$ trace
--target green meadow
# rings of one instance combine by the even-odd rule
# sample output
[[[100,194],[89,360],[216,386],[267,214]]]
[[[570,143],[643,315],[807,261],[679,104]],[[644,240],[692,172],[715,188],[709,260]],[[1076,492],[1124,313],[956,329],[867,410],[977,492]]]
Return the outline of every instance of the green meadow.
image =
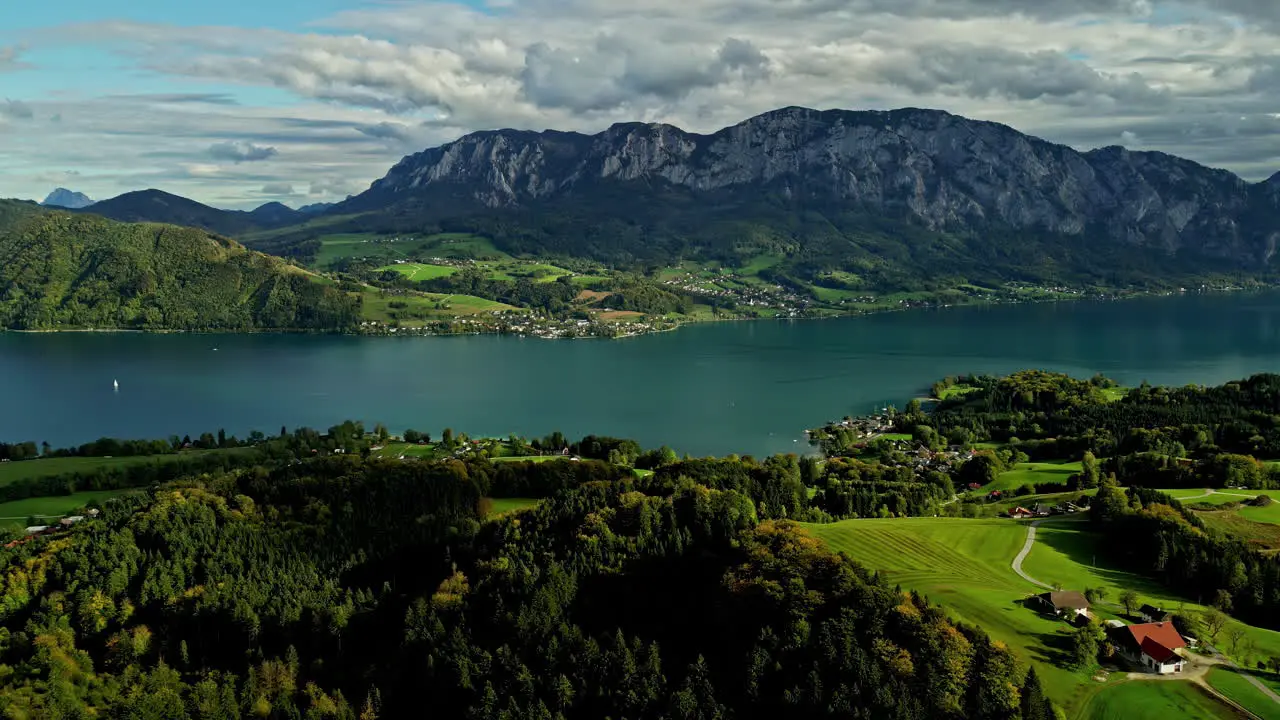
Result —
[[[473,315],[500,310],[525,312],[512,306],[478,297],[466,295],[448,295],[429,293],[388,294],[368,288],[363,294],[362,316],[367,320],[389,324],[394,322],[406,327],[418,327],[432,321],[447,320],[459,316]]]
[[[1105,683],[1070,669],[1068,624],[1046,617],[1024,606],[1026,597],[1044,591],[1015,574],[1010,565],[1026,539],[1027,523],[994,519],[908,518],[881,520],[850,520],[829,524],[805,524],[808,531],[870,569],[880,571],[889,582],[922,593],[960,620],[980,627],[994,639],[1010,646],[1024,661],[1035,663],[1047,693],[1074,718],[1209,718],[1234,717],[1229,709],[1190,683],[1178,681],[1123,681],[1123,674],[1113,674]],[[1094,568],[1095,540],[1079,520],[1046,523],[1038,528],[1036,543],[1022,566],[1028,574],[1046,583],[1060,582],[1067,589],[1106,587],[1113,602],[1121,589],[1134,589],[1146,600],[1172,609],[1197,607],[1174,598],[1152,581],[1101,564]],[[1280,633],[1243,626],[1259,654],[1280,655]],[[1101,616],[1114,618],[1117,608],[1098,608]]]
[[[517,511],[535,506],[541,501],[537,499],[523,498],[491,498],[492,505],[490,511],[490,516],[499,515]]]
[[[98,502],[136,490],[123,489],[119,490],[86,491],[66,495],[32,498],[0,503],[0,526],[15,527],[25,527],[26,519],[33,515],[43,519],[53,520],[62,517],[91,502]]]
[[[1143,602],[1154,604],[1173,611],[1202,611],[1208,608],[1198,602],[1211,598],[1183,598],[1175,595],[1155,581],[1118,568],[1107,562],[1108,550],[1102,546],[1099,536],[1089,530],[1085,521],[1047,522],[1038,528],[1035,545],[1023,563],[1023,570],[1036,579],[1050,584],[1059,583],[1066,589],[1083,590],[1087,587],[1102,587],[1108,590],[1108,600],[1114,603],[1120,591],[1127,589],[1137,592]],[[1280,656],[1280,632],[1250,626],[1232,619],[1219,637],[1219,649],[1243,664],[1251,665],[1259,658]],[[1244,630],[1246,639],[1254,647],[1231,647],[1225,640],[1234,626]]]
[[[1066,485],[1069,477],[1082,471],[1081,462],[1053,461],[1051,462],[1026,462],[1017,464],[1013,469],[999,475],[996,481],[982,488],[983,493],[994,490],[1012,490],[1027,484],[1049,484]]]
[[[1190,682],[1178,681],[1140,680],[1112,685],[1098,692],[1087,708],[1074,716],[1083,720],[1212,720],[1243,717],[1210,695],[1205,690]]]
[[[1263,720],[1280,720],[1280,706],[1256,687],[1250,683],[1240,671],[1224,667],[1215,667],[1210,670],[1206,677],[1207,683],[1215,690],[1239,704]]]
[[[104,468],[119,467],[150,463],[167,463],[189,456],[218,452],[236,452],[237,448],[229,450],[187,450],[180,453],[144,456],[100,457],[53,457],[30,460],[0,463],[0,487],[16,481],[71,473],[92,471]]]
[[[313,262],[313,266],[320,269],[328,269],[339,260],[350,258],[362,258],[377,261],[411,260],[429,257],[468,258],[487,257],[506,257],[506,253],[501,252],[486,238],[464,233],[445,233],[423,236],[408,233],[397,236],[372,233],[325,234],[318,238],[321,246]],[[401,238],[394,242],[388,241],[397,237]]]
[[[1042,591],[1015,574],[1009,565],[1026,540],[1026,525],[1007,520],[991,519],[906,518],[885,520],[871,519],[806,525],[808,531],[870,569],[880,571],[890,583],[918,591],[948,610],[956,619],[981,627],[994,639],[1010,646],[1025,661],[1035,662],[1047,694],[1070,711],[1083,707],[1102,685],[1069,668],[1069,626],[1060,620],[1050,619],[1023,605],[1026,597]]]
[[[377,269],[381,272],[391,271],[402,275],[410,281],[423,281],[452,275],[457,272],[457,267],[414,263],[391,264]]]

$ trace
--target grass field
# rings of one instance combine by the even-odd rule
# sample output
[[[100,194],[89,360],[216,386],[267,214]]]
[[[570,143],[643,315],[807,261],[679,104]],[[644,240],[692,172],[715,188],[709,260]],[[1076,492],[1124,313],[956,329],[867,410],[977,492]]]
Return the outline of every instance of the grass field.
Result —
[[[23,499],[0,504],[0,526],[15,527],[25,527],[27,517],[33,515],[43,518],[54,519],[62,517],[76,509],[92,502],[98,502],[133,491],[129,489],[119,490],[87,491],[68,495]]]
[[[956,384],[943,389],[939,395],[937,400],[947,400],[956,397],[962,396],[978,390],[979,388],[973,386],[962,384]]]
[[[1134,681],[1111,685],[1097,693],[1092,702],[1073,717],[1085,720],[1212,720],[1243,717],[1219,702],[1200,687],[1188,682],[1174,681]]]
[[[236,450],[188,450],[181,453],[147,456],[115,457],[54,457],[14,462],[0,463],[0,486],[6,485],[15,481],[57,475],[66,473],[90,471],[111,467],[118,467],[155,462],[160,463],[170,462],[181,458],[215,452],[236,452]]]
[[[999,475],[996,481],[981,489],[983,493],[994,490],[1012,490],[1027,484],[1056,484],[1065,486],[1070,475],[1080,473],[1082,469],[1080,462],[1052,461],[1054,462],[1028,462],[1020,463],[1011,470]]]
[[[537,505],[540,501],[539,499],[521,498],[491,498],[492,505],[490,516],[500,515],[528,508]]]
[[[1035,663],[1047,693],[1074,718],[1210,718],[1233,717],[1225,706],[1184,681],[1128,682],[1115,673],[1108,682],[1100,682],[1069,669],[1069,628],[1065,623],[1045,617],[1023,606],[1025,596],[1043,591],[1013,573],[1010,564],[1026,538],[1026,523],[992,519],[911,518],[883,520],[853,520],[823,525],[805,525],[810,532],[869,568],[879,570],[890,583],[918,591],[943,607],[956,619],[981,627],[994,639],[1007,643],[1023,660]],[[1066,589],[1104,586],[1114,599],[1120,588],[1134,588],[1145,599],[1174,609],[1180,605],[1153,583],[1124,572],[1088,567],[1095,549],[1093,537],[1070,521],[1063,528],[1049,522],[1038,529],[1037,541],[1023,568],[1041,581],[1061,581]],[[1249,627],[1249,634],[1264,652],[1274,654],[1280,634]],[[1100,616],[1111,617],[1113,613],[1100,608]]]
[[[1209,685],[1219,692],[1247,709],[1264,720],[1280,720],[1280,706],[1247,681],[1238,671],[1224,667],[1216,667],[1211,669],[1205,678]]]
[[[1280,524],[1253,521],[1247,518],[1238,510],[1224,509],[1214,511],[1196,511],[1197,516],[1209,527],[1225,533],[1249,543],[1258,549],[1264,551],[1280,549]]]
[[[1070,710],[1082,707],[1102,685],[1068,668],[1069,626],[1024,607],[1023,599],[1039,589],[1014,574],[1009,564],[1025,541],[1026,525],[1006,520],[987,519],[907,518],[884,520],[850,520],[832,524],[806,525],[808,531],[867,567],[881,571],[890,583],[919,591],[948,610],[957,619],[983,628],[993,639],[1005,642],[1026,661],[1033,661],[1050,697]]]
[[[0,463],[0,487],[16,481],[74,472],[89,471],[109,467],[117,467],[145,463],[153,460],[152,456],[106,458],[100,457],[77,457],[69,458],[55,457],[15,462]],[[153,458],[159,460],[163,456]]]
[[[467,295],[446,295],[427,293],[416,293],[399,295],[385,294],[376,290],[368,289],[363,293],[362,315],[364,319],[388,324],[396,322],[405,327],[418,327],[432,321],[451,319],[457,316],[473,315],[499,310],[524,311],[502,303]]]
[[[447,257],[460,258],[493,257],[501,258],[507,257],[486,238],[463,233],[447,233],[425,236],[403,235],[395,242],[387,242],[392,236],[370,233],[321,235],[319,239],[321,247],[313,263],[314,267],[325,269],[330,268],[336,261],[346,258],[362,258],[391,261],[399,259],[410,260],[428,257]]]
[[[1194,601],[1207,598],[1183,598],[1177,596],[1153,580],[1114,567],[1107,562],[1108,550],[1101,546],[1101,539],[1081,521],[1069,521],[1058,523],[1046,523],[1038,528],[1035,545],[1023,564],[1024,571],[1042,582],[1061,583],[1064,588],[1083,591],[1086,587],[1102,587],[1108,589],[1108,599],[1113,603],[1121,590],[1132,589],[1140,595],[1142,602],[1148,602],[1175,612],[1201,611],[1207,608]],[[1252,653],[1228,646],[1219,648],[1243,664],[1250,665],[1259,657],[1280,657],[1280,632],[1248,626],[1233,619],[1219,638],[1227,638],[1232,627],[1245,629],[1246,637],[1256,646]]]
[[[384,443],[382,449],[371,452],[371,457],[386,459],[393,459],[398,458],[402,455],[406,457],[427,458],[435,457],[438,445],[434,444],[421,445],[398,442]]]
[[[392,271],[400,274],[410,281],[423,281],[452,275],[457,272],[457,268],[449,266],[413,263],[386,265],[377,269],[379,272]]]

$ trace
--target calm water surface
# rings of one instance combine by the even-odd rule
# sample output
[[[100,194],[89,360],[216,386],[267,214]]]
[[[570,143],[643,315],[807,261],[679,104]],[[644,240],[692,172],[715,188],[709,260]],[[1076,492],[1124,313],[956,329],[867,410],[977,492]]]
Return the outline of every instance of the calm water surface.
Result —
[[[633,438],[648,446],[666,444],[690,454],[767,453],[804,449],[802,430],[841,415],[865,413],[888,402],[903,404],[943,375],[973,372],[1001,373],[1033,366],[1087,376],[1100,371],[1124,383],[1213,384],[1259,372],[1280,372],[1280,294],[1238,294],[917,311],[826,321],[720,323],[689,327],[671,333],[613,341],[552,341],[509,337],[381,338],[263,335],[0,334],[0,438],[66,445],[104,436],[155,437],[218,430],[241,435],[254,428],[272,434],[282,425],[324,428],[348,418],[383,422],[397,432],[411,427],[436,433],[446,426],[475,435],[541,435],[558,429],[573,437],[593,432]]]

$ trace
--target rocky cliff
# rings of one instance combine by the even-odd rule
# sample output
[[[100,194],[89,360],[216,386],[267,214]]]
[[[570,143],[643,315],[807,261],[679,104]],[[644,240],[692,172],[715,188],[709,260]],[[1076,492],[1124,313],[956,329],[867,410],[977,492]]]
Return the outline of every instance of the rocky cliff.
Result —
[[[786,107],[708,135],[691,134],[666,124],[621,124],[595,135],[559,132],[487,131],[404,158],[368,190],[331,211],[373,210],[412,201],[437,218],[478,209],[531,211],[552,200],[561,208],[606,186],[676,190],[724,204],[735,196],[768,197],[812,212],[851,211],[901,219],[916,227],[940,233],[1019,232],[1117,243],[1178,255],[1192,254],[1228,260],[1244,268],[1269,262],[1280,234],[1280,174],[1265,183],[1251,184],[1230,173],[1164,154],[1110,147],[1084,152],[1029,136],[1003,125],[967,119],[941,111],[910,109],[881,112],[823,111]]]

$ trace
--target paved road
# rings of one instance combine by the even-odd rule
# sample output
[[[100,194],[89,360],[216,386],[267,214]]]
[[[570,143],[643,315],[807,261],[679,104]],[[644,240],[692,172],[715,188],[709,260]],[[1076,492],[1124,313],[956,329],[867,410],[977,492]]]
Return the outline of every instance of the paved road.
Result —
[[[1205,489],[1204,494],[1179,498],[1175,498],[1180,502],[1204,498],[1215,494],[1235,497],[1250,498],[1257,497],[1254,495],[1231,492],[1227,492],[1211,489]]]
[[[1044,520],[1034,520],[1028,527],[1026,540],[1022,548],[1012,561],[1011,566],[1014,572],[1029,582],[1039,587],[1053,590],[1052,586],[1034,578],[1027,574],[1022,568],[1022,564],[1034,545],[1036,529]]]

